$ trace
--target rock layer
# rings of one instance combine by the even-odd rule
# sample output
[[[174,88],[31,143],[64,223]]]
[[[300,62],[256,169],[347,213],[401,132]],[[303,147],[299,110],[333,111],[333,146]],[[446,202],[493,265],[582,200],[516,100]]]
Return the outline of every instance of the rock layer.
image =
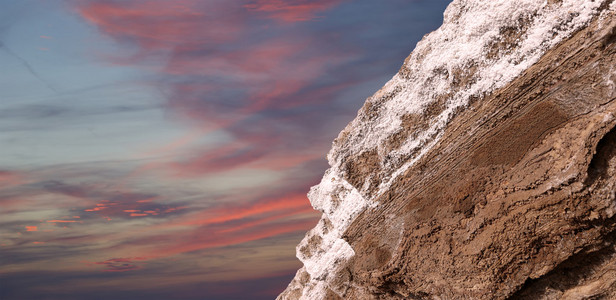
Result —
[[[616,2],[610,0],[494,1],[454,1],[446,11],[444,25],[421,41],[394,79],[367,101],[355,120],[339,135],[329,156],[331,168],[308,195],[314,207],[324,213],[320,222],[297,247],[297,256],[305,265],[278,299],[603,299],[616,299],[616,20]],[[475,20],[478,14],[493,11],[483,22]]]

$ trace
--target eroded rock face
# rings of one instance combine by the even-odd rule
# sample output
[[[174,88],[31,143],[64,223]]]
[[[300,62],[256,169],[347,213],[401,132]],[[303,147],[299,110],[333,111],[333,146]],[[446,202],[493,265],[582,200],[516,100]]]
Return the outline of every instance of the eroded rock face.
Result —
[[[366,102],[356,118],[341,132],[328,156],[331,167],[320,184],[308,193],[313,206],[324,213],[320,222],[297,247],[297,256],[305,265],[278,299],[616,299],[616,2],[611,0],[509,1],[454,0],[446,11],[443,26],[423,39],[394,78]]]

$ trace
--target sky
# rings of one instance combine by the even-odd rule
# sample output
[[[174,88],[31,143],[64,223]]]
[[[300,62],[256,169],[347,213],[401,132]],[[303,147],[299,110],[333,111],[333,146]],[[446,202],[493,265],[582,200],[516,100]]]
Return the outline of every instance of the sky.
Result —
[[[310,187],[318,183],[328,165],[325,156],[338,133],[354,118],[364,101],[394,75],[422,36],[440,26],[447,0],[146,0],[0,0],[0,299],[272,299],[285,288],[301,264],[295,257],[295,246],[321,215],[312,209],[306,195]]]

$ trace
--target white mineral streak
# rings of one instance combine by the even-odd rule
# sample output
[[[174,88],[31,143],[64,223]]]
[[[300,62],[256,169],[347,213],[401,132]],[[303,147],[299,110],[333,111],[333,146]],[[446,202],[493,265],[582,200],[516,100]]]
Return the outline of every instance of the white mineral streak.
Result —
[[[325,297],[329,281],[354,253],[352,247],[341,237],[358,214],[374,203],[373,199],[388,189],[395,178],[402,174],[435,144],[442,136],[444,129],[456,114],[467,107],[471,98],[483,96],[506,85],[539,60],[546,51],[588,24],[591,19],[598,15],[599,7],[608,0],[565,0],[561,1],[529,0],[510,1],[506,0],[454,0],[445,11],[443,26],[423,38],[406,62],[407,75],[397,74],[376,94],[366,101],[375,107],[378,113],[374,116],[367,117],[363,111],[343,131],[338,138],[345,143],[335,143],[328,156],[331,167],[326,173],[321,183],[310,190],[309,197],[314,208],[323,212],[323,218],[298,246],[297,255],[312,278],[303,291],[302,299],[321,299]],[[344,162],[367,151],[375,151],[381,159],[381,181],[375,193],[369,193],[370,183],[366,181],[359,191],[345,180]],[[386,148],[384,141],[401,129],[403,115],[420,114],[432,103],[447,96],[443,111],[430,119],[426,130],[416,133],[402,143],[401,147],[393,151]],[[473,79],[464,86],[454,88],[455,73],[461,73]],[[496,43],[508,38],[502,34],[507,30],[522,33],[514,43]],[[316,249],[309,255],[302,254],[301,247],[307,247],[314,236],[320,237],[320,244],[311,246]],[[494,45],[509,45],[490,56],[486,54],[494,50]],[[614,1],[607,9],[614,10],[616,6]]]
[[[397,73],[378,95],[395,94],[390,100],[380,104],[377,117],[370,119],[355,118],[344,131],[349,135],[347,144],[333,146],[328,157],[332,166],[339,165],[347,158],[375,148],[381,157],[388,153],[389,159],[382,163],[385,178],[379,188],[380,192],[387,190],[393,180],[407,169],[434,145],[455,113],[466,107],[471,97],[480,97],[507,84],[540,59],[547,50],[586,25],[597,12],[603,1],[564,0],[559,4],[548,5],[547,1],[530,0],[518,1],[491,1],[461,0],[452,2],[444,13],[444,25],[420,41],[405,65],[410,72],[409,79]],[[429,129],[418,133],[416,138],[406,140],[398,150],[386,153],[383,142],[401,128],[401,117],[407,114],[418,114],[442,95],[451,95],[443,112],[431,120]],[[501,29],[511,28],[524,32],[518,42],[518,46],[512,49],[501,49],[503,54],[490,59],[486,55],[495,41],[502,38]],[[454,72],[467,71],[474,67],[474,83],[456,91],[452,91]],[[406,162],[401,162],[411,153],[418,153]],[[373,97],[367,101],[381,101],[380,97]]]
[[[355,254],[350,245],[341,237],[356,216],[365,209],[369,202],[351,185],[339,176],[339,172],[332,166],[325,174],[320,184],[312,187],[308,195],[313,207],[323,213],[322,218],[314,229],[310,231],[297,247],[297,256],[304,264],[305,270],[311,275],[311,283],[304,289],[303,298],[308,299],[318,299],[323,297],[329,274],[335,274],[343,263]],[[319,245],[310,246],[311,240],[315,236],[321,237]],[[318,248],[307,253],[301,249],[308,249],[312,247]]]

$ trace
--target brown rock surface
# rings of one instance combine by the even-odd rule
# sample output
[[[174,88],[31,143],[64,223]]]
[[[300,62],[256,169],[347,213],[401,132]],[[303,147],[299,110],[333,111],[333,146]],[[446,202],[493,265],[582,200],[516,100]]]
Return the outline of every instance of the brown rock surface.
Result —
[[[401,175],[395,178],[385,193],[377,194],[373,189],[383,180],[376,150],[349,157],[345,166],[346,180],[365,195],[375,195],[375,205],[369,206],[356,216],[341,236],[355,252],[350,259],[339,261],[335,273],[327,274],[325,299],[616,299],[616,91],[613,81],[616,77],[616,16],[612,12],[596,18],[585,27],[550,49],[531,67],[505,86],[469,102],[469,106],[450,120],[440,140]],[[304,267],[279,299],[309,298],[303,290],[311,279]],[[387,142],[389,148],[402,144],[394,138],[403,139],[414,135],[412,131],[426,126],[418,123],[423,117],[407,115],[402,130]],[[368,115],[369,106],[362,109]]]

